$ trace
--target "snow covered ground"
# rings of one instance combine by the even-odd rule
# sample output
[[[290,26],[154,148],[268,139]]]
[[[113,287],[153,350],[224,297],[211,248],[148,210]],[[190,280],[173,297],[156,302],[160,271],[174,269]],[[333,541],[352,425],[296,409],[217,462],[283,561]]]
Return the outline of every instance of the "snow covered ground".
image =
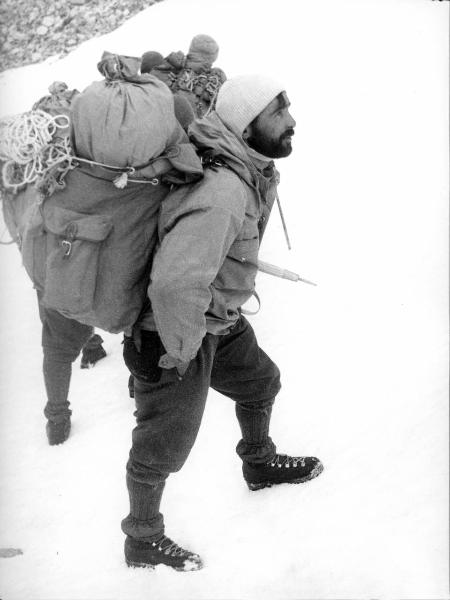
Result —
[[[282,368],[283,386],[274,412],[272,434],[282,452],[319,455],[326,469],[318,479],[301,486],[283,486],[251,493],[244,484],[234,449],[239,434],[231,401],[211,392],[198,441],[184,469],[169,480],[163,506],[169,535],[204,557],[206,569],[195,573],[177,573],[162,567],[154,571],[129,569],[124,565],[120,521],[128,510],[124,471],[133,423],[133,404],[127,393],[127,372],[121,360],[121,336],[105,335],[108,357],[91,370],[82,372],[75,364],[70,398],[74,412],[72,436],[64,446],[48,447],[44,429],[39,320],[34,293],[14,246],[0,247],[1,283],[1,487],[0,548],[20,548],[24,554],[0,560],[0,597],[4,600],[98,600],[154,598],[160,600],[397,599],[448,599],[448,218],[448,2],[425,0],[167,0],[136,16],[110,35],[86,43],[65,58],[0,74],[0,116],[27,110],[55,79],[81,89],[98,77],[95,65],[104,49],[137,56],[147,50],[187,50],[191,37],[202,32],[215,36],[222,48],[217,64],[230,75],[264,70],[285,81],[297,125],[294,153],[278,165],[282,175],[280,194],[294,249],[287,251],[279,217],[274,211],[260,256],[317,282],[317,288],[258,275],[262,309],[252,320],[261,344]]]

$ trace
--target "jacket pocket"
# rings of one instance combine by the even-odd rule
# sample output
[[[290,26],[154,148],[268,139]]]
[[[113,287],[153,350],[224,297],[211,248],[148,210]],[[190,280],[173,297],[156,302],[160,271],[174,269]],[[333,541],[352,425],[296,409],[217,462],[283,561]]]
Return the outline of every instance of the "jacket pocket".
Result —
[[[238,290],[251,293],[254,288],[254,282],[257,270],[257,266],[259,245],[259,240],[255,237],[254,239],[238,240],[233,243],[217,276],[214,282],[214,287],[221,289]]]
[[[99,260],[102,244],[108,236],[113,226],[110,218],[102,215],[85,215],[59,207],[55,207],[44,216],[44,226],[47,232],[48,249],[45,280],[45,290],[43,301],[45,305],[56,310],[64,311],[75,318],[79,314],[88,312],[92,309],[94,304]]]

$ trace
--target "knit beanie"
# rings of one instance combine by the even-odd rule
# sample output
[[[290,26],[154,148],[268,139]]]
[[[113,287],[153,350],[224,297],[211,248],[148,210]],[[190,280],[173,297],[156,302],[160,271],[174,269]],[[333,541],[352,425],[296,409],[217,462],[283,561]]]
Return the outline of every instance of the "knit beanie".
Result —
[[[159,65],[163,62],[164,58],[159,52],[153,51],[149,51],[142,54],[141,65],[141,73],[148,73],[155,67]]]
[[[240,75],[227,80],[222,85],[218,93],[216,104],[216,112],[223,122],[236,134],[240,136],[248,125],[282,92],[285,91],[285,86],[273,79],[264,75]]]
[[[204,34],[197,34],[192,40],[188,52],[188,57],[196,57],[200,56],[204,59],[211,64],[217,59],[219,51],[219,47],[217,43],[213,38],[208,35]]]

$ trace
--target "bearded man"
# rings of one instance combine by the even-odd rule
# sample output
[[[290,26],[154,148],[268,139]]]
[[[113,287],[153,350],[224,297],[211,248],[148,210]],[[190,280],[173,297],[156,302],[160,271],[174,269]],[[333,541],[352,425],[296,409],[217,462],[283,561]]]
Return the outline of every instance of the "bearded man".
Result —
[[[290,102],[282,85],[263,75],[242,75],[226,81],[219,91],[215,112],[194,122],[189,129],[190,138],[202,155],[205,174],[201,181],[174,189],[162,204],[160,219],[160,246],[154,259],[149,290],[149,306],[136,326],[134,336],[124,340],[124,359],[134,379],[137,425],[133,431],[132,446],[127,467],[127,484],[130,500],[130,513],[122,522],[122,529],[127,536],[125,542],[125,559],[129,566],[151,567],[162,563],[182,571],[199,569],[204,565],[198,555],[182,548],[165,535],[160,505],[164,485],[168,475],[182,468],[196,439],[210,387],[233,400],[242,435],[236,449],[243,462],[243,477],[251,491],[278,484],[305,482],[319,475],[324,468],[316,457],[294,457],[278,453],[269,433],[271,409],[280,387],[280,375],[277,367],[258,345],[253,329],[242,314],[241,307],[254,293],[259,247],[274,201],[279,177],[272,160],[290,155],[295,122],[290,113]]]

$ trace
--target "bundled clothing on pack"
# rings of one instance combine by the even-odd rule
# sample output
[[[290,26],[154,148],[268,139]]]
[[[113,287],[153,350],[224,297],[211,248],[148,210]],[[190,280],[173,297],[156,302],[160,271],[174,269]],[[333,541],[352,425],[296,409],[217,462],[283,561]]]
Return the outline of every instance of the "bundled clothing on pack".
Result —
[[[192,39],[186,57],[182,51],[172,52],[165,58],[161,60],[158,57],[159,53],[151,51],[144,54],[142,58],[141,67],[142,72],[150,72],[164,82],[172,91],[176,95],[188,101],[197,117],[203,117],[214,108],[217,95],[221,86],[227,79],[223,70],[212,65],[218,57],[219,46],[213,38],[204,34],[199,34]]]

